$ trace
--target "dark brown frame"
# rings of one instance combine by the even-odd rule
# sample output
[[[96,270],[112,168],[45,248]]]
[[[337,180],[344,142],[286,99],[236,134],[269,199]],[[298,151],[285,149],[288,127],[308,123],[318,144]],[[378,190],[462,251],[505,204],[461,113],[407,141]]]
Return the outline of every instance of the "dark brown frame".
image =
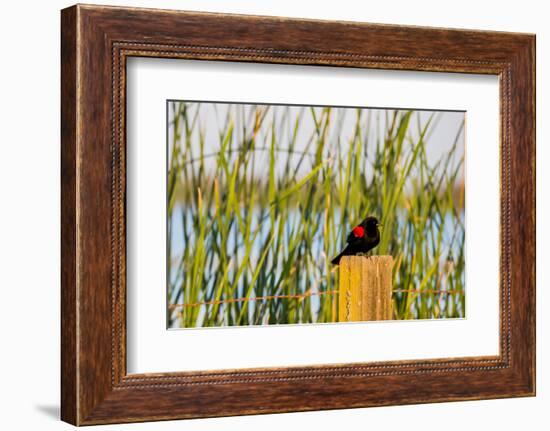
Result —
[[[535,35],[276,18],[78,5],[62,11],[61,41],[62,171],[62,232],[61,419],[76,425],[232,415],[314,410],[535,395]],[[499,356],[282,368],[127,375],[125,363],[125,69],[127,57],[136,56],[408,70],[492,74],[500,76],[501,167],[500,352]]]

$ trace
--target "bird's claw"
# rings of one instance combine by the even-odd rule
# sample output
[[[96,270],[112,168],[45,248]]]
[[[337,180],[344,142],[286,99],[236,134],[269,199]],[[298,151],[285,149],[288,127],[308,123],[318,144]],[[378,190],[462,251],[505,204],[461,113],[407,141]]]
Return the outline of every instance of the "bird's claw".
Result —
[[[373,256],[369,253],[365,253],[361,252],[359,254],[358,252],[356,256],[367,257],[365,258],[369,259]]]
[[[361,252],[357,253],[357,256],[364,257],[366,257],[368,259],[372,258],[371,257],[371,255],[367,253]]]

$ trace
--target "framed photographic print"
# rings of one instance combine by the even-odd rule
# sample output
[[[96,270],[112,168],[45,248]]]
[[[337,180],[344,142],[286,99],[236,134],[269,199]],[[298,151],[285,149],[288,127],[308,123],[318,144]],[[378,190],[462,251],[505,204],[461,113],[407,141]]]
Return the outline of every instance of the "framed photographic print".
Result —
[[[62,420],[78,425],[375,406],[535,395],[535,39],[534,35],[159,10],[77,5],[62,11],[62,347]]]

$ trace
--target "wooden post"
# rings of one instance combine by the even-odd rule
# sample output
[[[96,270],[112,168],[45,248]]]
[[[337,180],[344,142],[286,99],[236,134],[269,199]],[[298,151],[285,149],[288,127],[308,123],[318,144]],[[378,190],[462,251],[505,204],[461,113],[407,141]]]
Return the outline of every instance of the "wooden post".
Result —
[[[338,314],[340,322],[390,320],[392,319],[392,278],[393,258],[389,256],[345,256],[340,260],[339,269],[339,310]]]

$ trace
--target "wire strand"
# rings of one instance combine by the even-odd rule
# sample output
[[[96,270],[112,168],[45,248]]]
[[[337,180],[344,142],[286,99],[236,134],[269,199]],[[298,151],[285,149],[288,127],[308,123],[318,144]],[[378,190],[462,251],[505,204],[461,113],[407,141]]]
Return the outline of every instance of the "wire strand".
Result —
[[[311,292],[303,294],[274,295],[255,297],[244,297],[221,300],[205,301],[192,303],[176,304],[169,304],[169,309],[173,310],[177,308],[196,307],[200,306],[251,301],[257,301],[279,299],[301,299],[313,296],[332,295],[339,293],[338,289],[333,291],[315,292]],[[463,293],[462,291],[454,290],[438,290],[428,289],[424,290],[406,289],[399,289],[391,291],[394,293],[405,293],[428,294],[454,294]]]
[[[274,295],[255,297],[249,297],[233,298],[224,300],[220,300],[208,301],[185,304],[170,304],[169,307],[171,309],[182,307],[193,307],[205,305],[212,305],[226,303],[230,303],[252,301],[256,301],[278,299],[297,299],[304,298],[312,296],[318,296],[339,293],[336,289],[335,291],[316,292],[312,292],[303,294],[281,295]]]

